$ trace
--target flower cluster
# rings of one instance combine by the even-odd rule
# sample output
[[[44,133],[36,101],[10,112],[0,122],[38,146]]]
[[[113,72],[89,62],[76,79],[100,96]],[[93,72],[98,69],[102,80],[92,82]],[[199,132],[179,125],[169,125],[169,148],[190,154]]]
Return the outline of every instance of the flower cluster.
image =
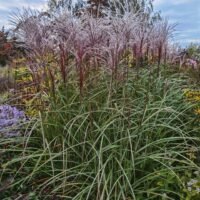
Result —
[[[195,190],[198,195],[200,193],[200,189],[198,185],[199,183],[199,181],[195,179],[191,179],[188,183],[187,181],[187,187],[188,191],[192,192],[190,191]]]
[[[198,109],[195,109],[195,114],[200,116],[200,108],[196,108]]]
[[[196,102],[200,102],[200,91],[196,90],[185,90],[185,94],[186,98],[190,101]]]
[[[28,116],[34,117],[38,115],[38,112],[41,107],[42,101],[42,99],[40,98],[36,98],[37,89],[34,87],[33,80],[31,73],[24,63],[25,61],[21,59],[15,59],[15,62],[17,66],[13,71],[15,78],[15,84],[16,82],[15,89],[15,96],[16,94],[22,98],[20,98],[16,99],[19,100],[15,103],[22,105],[23,105],[25,114]],[[43,84],[41,84],[41,89],[43,89]]]
[[[20,129],[20,123],[26,121],[26,117],[23,111],[18,110],[16,107],[13,107],[9,105],[1,105],[0,108],[0,135],[2,135],[6,137],[10,137],[17,136],[20,134],[19,127]]]
[[[200,106],[199,108],[200,104],[200,91],[196,90],[186,90],[185,93],[186,99],[191,102],[197,104],[196,109],[195,107],[194,113],[199,116],[200,116]]]
[[[197,69],[197,64],[196,60],[191,59],[187,59],[186,62],[186,66],[190,67],[194,67],[192,68]]]

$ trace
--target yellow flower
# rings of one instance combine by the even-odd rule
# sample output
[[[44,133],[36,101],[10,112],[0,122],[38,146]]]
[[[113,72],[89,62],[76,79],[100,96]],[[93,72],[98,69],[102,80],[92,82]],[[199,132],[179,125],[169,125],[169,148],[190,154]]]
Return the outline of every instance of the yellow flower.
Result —
[[[195,111],[196,116],[197,115],[200,115],[200,108],[197,108]]]
[[[188,101],[199,102],[200,102],[200,91],[196,90],[185,90],[184,93]]]

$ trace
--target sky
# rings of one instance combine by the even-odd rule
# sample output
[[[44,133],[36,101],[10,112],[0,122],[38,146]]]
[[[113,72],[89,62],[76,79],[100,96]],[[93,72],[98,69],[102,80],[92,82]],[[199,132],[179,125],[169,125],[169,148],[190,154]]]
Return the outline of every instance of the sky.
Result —
[[[19,9],[28,8],[41,10],[45,10],[47,4],[47,0],[0,0],[0,29],[3,26],[5,26],[5,28],[9,27],[10,25],[9,19],[13,12],[15,12]]]
[[[186,46],[192,42],[196,42],[200,43],[200,0],[154,0],[154,11],[161,11],[161,15],[169,20],[170,23],[176,24],[176,31],[174,34],[174,42],[180,43],[182,46]],[[45,10],[47,4],[47,0],[0,0],[0,27],[4,26],[9,28],[9,18],[12,12],[16,11],[18,7],[18,9],[25,8],[29,7],[33,9]]]
[[[191,43],[200,43],[200,0],[154,0],[154,10],[157,11],[161,11],[161,15],[169,20],[170,23],[172,23],[176,24],[176,31],[174,34],[174,42],[178,42],[179,43],[183,46],[187,46]]]

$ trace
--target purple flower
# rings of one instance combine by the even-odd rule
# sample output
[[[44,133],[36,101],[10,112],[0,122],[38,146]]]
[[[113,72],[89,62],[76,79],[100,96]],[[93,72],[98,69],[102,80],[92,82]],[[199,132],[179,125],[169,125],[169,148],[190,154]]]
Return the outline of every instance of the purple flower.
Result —
[[[21,123],[26,121],[26,117],[23,111],[18,110],[16,107],[13,107],[9,105],[1,105],[0,108],[0,135],[2,135],[6,137],[10,137],[17,136],[20,134],[19,128],[20,130],[20,125]]]
[[[193,67],[195,70],[197,67],[197,61],[192,59],[187,59],[186,61],[186,65],[189,66]]]

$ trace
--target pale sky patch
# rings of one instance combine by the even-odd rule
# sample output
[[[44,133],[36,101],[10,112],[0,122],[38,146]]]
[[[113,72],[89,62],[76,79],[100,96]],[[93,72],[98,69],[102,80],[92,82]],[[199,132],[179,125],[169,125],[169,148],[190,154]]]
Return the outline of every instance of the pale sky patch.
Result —
[[[175,34],[174,40],[181,43],[182,46],[187,46],[189,43],[194,42],[198,42],[199,44],[200,32],[200,0],[154,0],[154,10],[157,11],[161,11],[161,15],[169,19],[169,22],[177,24],[176,29],[177,30]]]
[[[44,10],[47,8],[47,0],[0,0],[0,29],[3,25],[4,26],[7,28],[10,26],[9,19],[10,15],[18,9],[29,8],[31,9]]]

